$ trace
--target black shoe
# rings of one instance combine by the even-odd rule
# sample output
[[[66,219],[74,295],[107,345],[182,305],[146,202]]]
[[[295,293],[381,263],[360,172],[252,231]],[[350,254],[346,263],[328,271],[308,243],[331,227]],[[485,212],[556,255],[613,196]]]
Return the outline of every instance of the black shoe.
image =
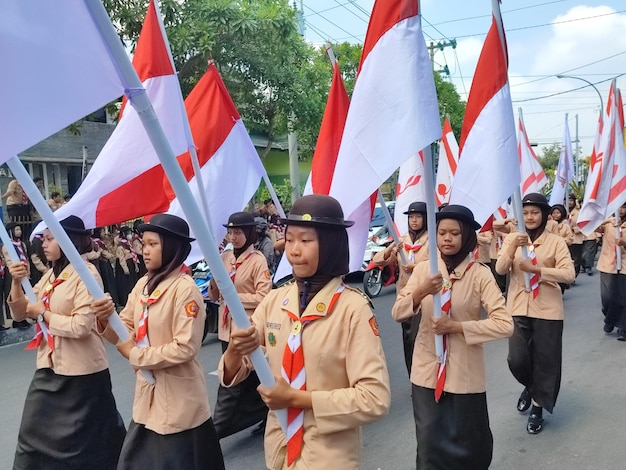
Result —
[[[517,409],[520,413],[524,412],[528,410],[531,404],[531,399],[530,394],[527,388],[525,388],[521,394],[518,401],[517,405]]]
[[[543,427],[543,420],[542,416],[533,413],[529,416],[527,426],[527,432],[530,434],[538,434],[542,431]]]
[[[593,276],[593,273],[592,268],[589,268],[588,273],[587,271],[588,276]]]
[[[266,420],[262,420],[254,429],[251,430],[251,435],[255,436],[264,435],[266,426]]]
[[[605,322],[603,329],[604,332],[608,334],[613,332],[614,326],[610,325],[606,323]]]
[[[10,329],[10,328],[3,325],[0,325],[0,331],[5,331]]]
[[[14,320],[13,325],[13,326],[21,330],[25,330],[30,328],[30,323],[26,320],[22,320],[24,321],[15,322]]]
[[[620,341],[626,341],[626,331],[618,328],[617,333],[617,340]]]

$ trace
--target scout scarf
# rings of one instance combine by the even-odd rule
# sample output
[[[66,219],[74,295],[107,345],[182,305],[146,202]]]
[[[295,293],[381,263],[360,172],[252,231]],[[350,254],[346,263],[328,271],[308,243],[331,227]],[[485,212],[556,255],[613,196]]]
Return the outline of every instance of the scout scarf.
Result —
[[[232,270],[229,274],[231,280],[234,284],[235,279],[237,270],[243,263],[246,260],[257,250],[253,250],[242,259],[238,258]],[[228,324],[229,314],[229,308],[226,303],[222,317],[222,325],[224,328]]]
[[[120,237],[119,241],[122,246],[130,251],[131,256],[134,264],[138,266],[138,257],[136,253],[127,239],[123,238]]]
[[[20,240],[14,241],[16,240],[12,240],[12,243],[14,246],[18,255],[20,261],[27,261],[27,258],[25,252],[24,247],[21,241]]]
[[[531,273],[530,276],[530,285],[533,299],[536,299],[538,297],[539,289],[539,281],[540,277],[539,274]],[[537,266],[537,262],[535,250],[536,246],[532,243],[528,243],[528,256],[534,266]]]
[[[41,343],[42,339],[45,337],[49,347],[54,352],[54,337],[50,334],[47,323],[44,321],[37,320],[35,337],[29,342],[25,348],[26,350],[37,349]],[[50,310],[50,297],[55,288],[66,279],[56,279],[52,284],[48,284],[44,290],[41,300],[46,310]]]
[[[447,334],[443,336],[443,360],[437,366],[437,378],[435,390],[435,401],[439,402],[445,386],[447,354],[448,352],[447,338]],[[450,315],[451,305],[451,292],[454,282],[458,279],[454,278],[450,278],[449,280],[444,280],[444,282],[441,293],[441,305],[442,315]],[[474,263],[474,261],[470,261],[467,266],[463,275],[467,273]]]
[[[299,390],[306,390],[306,376],[302,343],[302,331],[306,325],[324,316],[321,315],[305,315],[300,318],[290,311],[286,311],[292,322],[292,329],[286,344],[283,356],[281,373],[283,377],[292,388]],[[287,437],[287,461],[288,467],[300,456],[303,442],[303,430],[304,410],[297,408],[288,408]],[[328,306],[327,315],[331,313],[345,285],[341,283],[332,298]],[[303,292],[303,296],[305,299],[307,293]]]
[[[408,253],[408,259],[410,262],[414,262],[415,258],[415,253],[417,253],[424,245],[424,243],[419,240],[412,244],[406,243],[404,243],[404,248]]]

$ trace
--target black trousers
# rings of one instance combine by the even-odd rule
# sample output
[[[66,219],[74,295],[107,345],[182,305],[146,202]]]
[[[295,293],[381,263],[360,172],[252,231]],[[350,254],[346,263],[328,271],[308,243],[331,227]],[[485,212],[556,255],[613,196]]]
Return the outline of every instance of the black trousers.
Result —
[[[570,254],[574,263],[575,271],[576,276],[580,273],[582,262],[582,250],[583,244],[571,244],[569,247]]]
[[[419,330],[419,326],[421,319],[421,312],[408,320],[401,322],[403,347],[405,362],[409,376],[410,378],[412,363],[412,359],[416,337]]]
[[[605,317],[604,322],[611,327],[616,327],[622,329],[626,329],[626,274],[613,274],[601,272],[600,284],[601,290],[601,294],[602,312]]]
[[[514,322],[514,333],[509,339],[509,347],[508,362],[509,368],[516,380],[529,389],[531,397],[542,407],[552,413],[560,388],[562,364],[562,342],[563,320],[547,320],[518,316],[513,316]]]
[[[582,268],[592,268],[594,264],[598,244],[596,240],[584,240],[582,246]]]

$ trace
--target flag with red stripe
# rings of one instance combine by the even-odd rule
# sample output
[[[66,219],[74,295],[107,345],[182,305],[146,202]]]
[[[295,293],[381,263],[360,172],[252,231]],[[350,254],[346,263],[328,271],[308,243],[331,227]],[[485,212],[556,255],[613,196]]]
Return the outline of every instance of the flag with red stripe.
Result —
[[[453,132],[449,118],[450,117],[446,117],[443,126],[443,134],[439,144],[439,159],[436,179],[435,192],[436,202],[438,206],[449,202],[450,193],[452,186],[454,176],[458,165],[459,155],[459,147]]]
[[[530,193],[538,193],[548,182],[546,175],[530,143],[521,114],[518,117],[517,140],[518,155],[521,169],[521,194],[524,195]]]

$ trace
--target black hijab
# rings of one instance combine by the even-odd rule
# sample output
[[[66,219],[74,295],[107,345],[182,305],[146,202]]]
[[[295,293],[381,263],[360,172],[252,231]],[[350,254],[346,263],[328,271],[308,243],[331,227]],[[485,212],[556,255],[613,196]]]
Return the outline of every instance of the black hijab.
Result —
[[[243,231],[246,241],[242,247],[237,249],[233,247],[233,253],[237,259],[249,246],[254,244],[257,242],[258,238],[255,226],[243,226],[237,227]]]
[[[173,272],[180,269],[189,254],[191,250],[191,244],[187,241],[175,236],[157,232],[152,232],[158,234],[160,238],[162,251],[161,253],[162,259],[161,267],[153,271],[148,271],[148,278],[145,289],[145,295],[151,295],[159,283],[167,277]]]

